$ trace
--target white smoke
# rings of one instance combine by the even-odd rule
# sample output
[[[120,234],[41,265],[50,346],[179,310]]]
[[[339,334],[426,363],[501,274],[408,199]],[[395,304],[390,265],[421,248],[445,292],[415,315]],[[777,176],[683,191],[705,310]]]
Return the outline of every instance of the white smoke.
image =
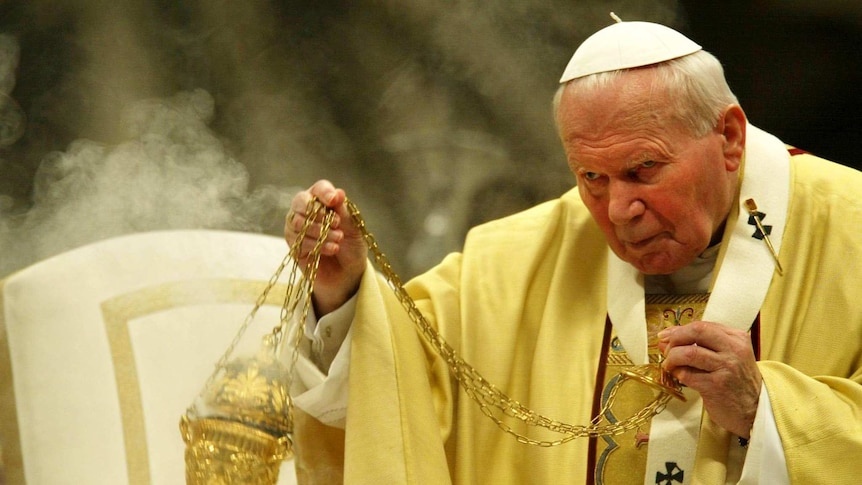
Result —
[[[214,100],[205,90],[178,93],[169,99],[148,100],[136,103],[125,111],[122,122],[128,134],[127,141],[111,146],[87,140],[77,140],[63,152],[50,155],[41,164],[35,178],[32,208],[23,215],[0,217],[0,245],[3,249],[1,275],[61,252],[99,240],[124,234],[153,230],[189,228],[206,228],[251,231],[260,231],[274,213],[284,213],[294,190],[265,187],[249,193],[249,175],[247,169],[229,154],[221,140],[207,127],[214,114]]]

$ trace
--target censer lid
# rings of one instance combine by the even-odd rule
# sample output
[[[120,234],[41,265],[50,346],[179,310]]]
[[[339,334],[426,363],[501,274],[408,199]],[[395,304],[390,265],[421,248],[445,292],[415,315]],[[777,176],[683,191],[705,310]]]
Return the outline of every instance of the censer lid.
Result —
[[[226,363],[223,371],[203,393],[202,409],[198,411],[201,416],[221,418],[250,425],[276,436],[281,436],[293,432],[287,410],[290,398],[287,387],[288,368],[268,352],[262,351],[255,356],[247,358],[238,358]]]

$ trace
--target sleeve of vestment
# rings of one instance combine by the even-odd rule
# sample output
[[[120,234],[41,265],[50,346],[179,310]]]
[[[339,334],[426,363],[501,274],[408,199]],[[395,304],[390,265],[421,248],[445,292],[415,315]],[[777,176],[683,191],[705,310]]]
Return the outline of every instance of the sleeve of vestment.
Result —
[[[312,418],[297,423],[297,472],[310,480],[328,478],[334,469],[342,470],[344,483],[446,483],[450,480],[444,444],[452,426],[452,392],[447,364],[435,353],[431,352],[390,287],[377,274],[369,264],[357,295],[356,312],[351,328],[347,409],[343,434],[317,434],[320,422]],[[422,276],[422,282],[410,283],[412,295],[430,325],[435,325],[440,311],[448,318],[458,318],[457,301],[458,255],[448,258],[440,267]]]
[[[828,376],[812,378],[782,363],[766,360],[759,365],[771,398],[772,406],[783,445],[792,483],[854,483],[862,472],[862,462],[856,458],[862,456],[862,370],[858,370],[850,379]]]
[[[354,316],[355,297],[333,313],[324,317],[318,322],[310,315],[306,327],[306,336],[310,345],[300,346],[300,354],[296,363],[297,378],[291,391],[295,406],[323,424],[343,429],[347,406],[351,332],[351,322]],[[335,327],[335,331],[327,332],[321,329]]]
[[[759,364],[784,449],[791,483],[857,483],[862,472],[862,461],[853,458],[862,456],[862,287],[859,282],[862,275],[862,247],[859,232],[862,227],[862,173],[806,154],[792,156],[792,197],[788,209],[788,219],[780,255],[785,273],[775,275],[761,313],[762,332],[761,347],[763,360]]]

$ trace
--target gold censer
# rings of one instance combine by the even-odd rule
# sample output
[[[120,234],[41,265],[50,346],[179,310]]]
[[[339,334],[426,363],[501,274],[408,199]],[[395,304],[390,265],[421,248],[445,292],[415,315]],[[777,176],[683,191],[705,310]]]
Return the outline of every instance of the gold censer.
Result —
[[[200,397],[200,407],[182,417],[180,425],[183,438],[186,443],[186,481],[190,484],[272,484],[277,482],[281,462],[292,455],[292,425],[288,417],[289,398],[286,386],[288,370],[271,352],[263,351],[259,356],[231,361]]]
[[[185,444],[186,482],[191,485],[272,485],[277,483],[282,462],[293,457],[293,403],[290,392],[306,318],[310,310],[312,286],[317,270],[322,242],[318,243],[311,252],[303,269],[297,266],[300,239],[292,247],[269,281],[194,403],[187,410],[180,422],[180,431]],[[264,338],[257,353],[249,357],[233,357],[234,351],[286,268],[288,281],[278,325]],[[289,363],[285,364],[281,358],[285,338],[293,340]],[[330,211],[321,216],[327,232],[334,216]],[[310,226],[314,219],[310,217],[305,225]]]

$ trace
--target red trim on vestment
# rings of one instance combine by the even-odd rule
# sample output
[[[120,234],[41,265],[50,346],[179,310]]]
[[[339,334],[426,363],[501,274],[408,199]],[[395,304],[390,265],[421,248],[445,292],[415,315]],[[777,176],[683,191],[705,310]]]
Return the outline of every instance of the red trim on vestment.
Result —
[[[752,346],[756,360],[759,361],[761,357],[761,353],[760,316],[759,311],[750,329],[750,335]]]
[[[612,322],[607,315],[600,356],[600,361],[597,368],[596,379],[591,415],[594,417],[598,415],[601,409],[601,399],[603,391],[606,368],[610,342],[610,338],[612,331]],[[587,476],[585,482],[586,485],[595,485],[595,480],[597,453],[597,437],[590,436],[588,448]]]

